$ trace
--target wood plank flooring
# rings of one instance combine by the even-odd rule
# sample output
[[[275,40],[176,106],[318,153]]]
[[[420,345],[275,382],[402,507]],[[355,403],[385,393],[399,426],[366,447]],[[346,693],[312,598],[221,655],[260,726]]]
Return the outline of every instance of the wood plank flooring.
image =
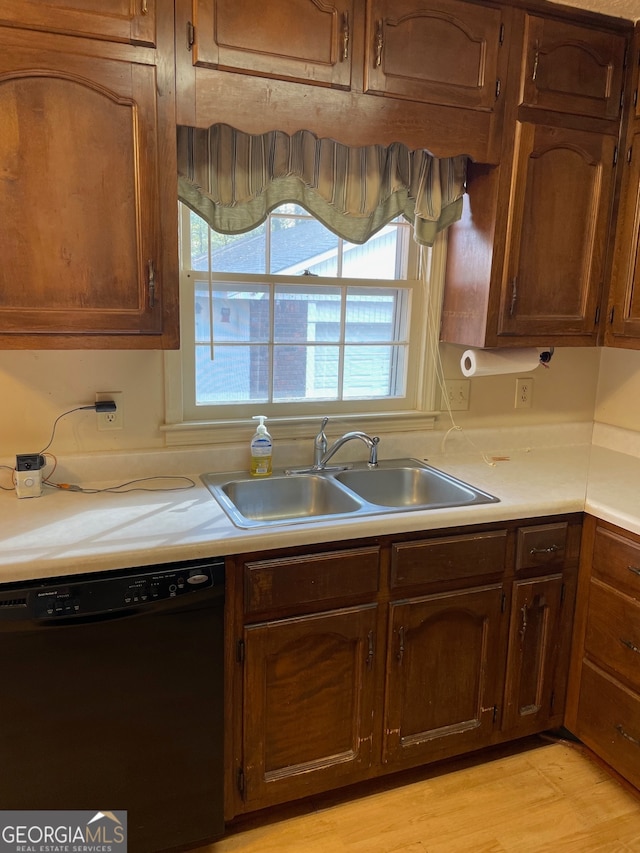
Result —
[[[392,788],[388,780],[375,782],[355,799],[345,799],[345,792],[335,792],[261,816],[243,818],[222,841],[201,849],[197,853],[387,853],[577,853],[640,853],[640,798],[601,767],[579,747],[564,741],[555,742],[533,737],[522,746],[492,753],[482,764],[467,758],[440,768],[414,771],[415,779],[405,774],[406,784]]]

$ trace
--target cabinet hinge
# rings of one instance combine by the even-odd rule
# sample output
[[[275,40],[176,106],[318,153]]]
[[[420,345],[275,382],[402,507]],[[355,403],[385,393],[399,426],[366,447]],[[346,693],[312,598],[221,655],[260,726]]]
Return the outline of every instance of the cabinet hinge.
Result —
[[[625,46],[623,57],[622,67],[625,68],[627,67],[628,51],[628,46]]]
[[[563,583],[561,587],[560,602],[561,606],[564,602],[566,593],[566,584]]]
[[[615,307],[616,306],[612,306],[609,316],[609,323],[612,324],[614,319]]]
[[[596,309],[594,323],[597,326],[599,322],[600,316],[601,311],[599,305]]]
[[[614,167],[617,163],[618,157],[618,145],[616,145],[614,149],[613,156],[613,163]]]
[[[501,23],[500,27],[499,36],[499,43],[501,46],[504,42],[505,28],[504,23]]]
[[[627,158],[627,163],[630,164],[632,159],[633,145],[628,148],[626,160]]]
[[[501,594],[501,612],[503,613],[505,612],[506,602],[506,595],[503,591]]]
[[[193,24],[190,20],[187,23],[187,47],[190,52],[195,42],[195,29]]]
[[[494,704],[493,709],[493,713],[492,720],[493,724],[495,724],[497,719],[498,709],[497,705]]]
[[[239,792],[242,797],[244,797],[245,789],[245,777],[243,768],[239,766],[237,773],[237,787]]]
[[[496,81],[495,93],[495,97],[496,101],[500,96],[501,92],[501,80],[498,78]]]
[[[245,657],[245,643],[243,639],[237,641],[237,649],[236,658],[238,663],[244,663]]]
[[[633,99],[632,98],[634,107],[637,106],[638,98],[638,90],[636,89],[634,90]]]

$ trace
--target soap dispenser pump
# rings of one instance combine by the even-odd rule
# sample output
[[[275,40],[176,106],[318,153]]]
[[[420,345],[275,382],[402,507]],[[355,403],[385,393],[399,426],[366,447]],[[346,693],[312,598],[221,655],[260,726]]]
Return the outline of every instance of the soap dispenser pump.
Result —
[[[253,416],[253,420],[259,420],[259,424],[253,437],[250,444],[251,456],[251,465],[250,470],[251,476],[258,477],[264,477],[272,475],[272,441],[270,436],[264,423],[268,417],[261,415]]]

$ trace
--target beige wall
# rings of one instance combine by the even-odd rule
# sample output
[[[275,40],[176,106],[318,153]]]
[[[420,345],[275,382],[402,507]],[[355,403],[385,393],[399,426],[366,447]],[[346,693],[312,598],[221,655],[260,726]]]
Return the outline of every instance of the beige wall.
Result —
[[[0,353],[0,458],[41,450],[47,444],[55,418],[65,410],[93,402],[97,391],[123,391],[125,428],[121,431],[98,432],[95,411],[74,412],[60,420],[51,452],[60,454],[79,452],[163,447],[163,438],[159,428],[164,419],[163,355],[159,352],[13,351]],[[595,405],[600,349],[557,349],[549,369],[537,368],[532,374],[534,381],[533,407],[529,410],[514,410],[515,376],[484,377],[471,380],[470,411],[456,414],[458,424],[472,426],[526,425],[530,423],[592,420]],[[443,362],[447,378],[462,378],[459,363],[462,348],[443,346]],[[624,354],[611,353],[614,362],[606,373],[637,374],[635,364],[640,368],[640,354],[636,354],[632,364],[624,369],[617,362],[626,363]],[[640,430],[640,394],[636,394],[635,423]],[[451,426],[444,415],[438,422],[438,429],[445,429]]]
[[[600,422],[633,430],[640,430],[640,352],[613,348],[604,348],[602,352],[594,419]]]

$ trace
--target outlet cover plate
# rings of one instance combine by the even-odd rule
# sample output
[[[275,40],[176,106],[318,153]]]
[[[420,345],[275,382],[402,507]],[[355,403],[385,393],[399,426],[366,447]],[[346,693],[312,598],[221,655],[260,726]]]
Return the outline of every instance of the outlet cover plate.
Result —
[[[124,425],[123,402],[123,392],[96,392],[96,402],[112,400],[116,403],[116,412],[96,413],[97,421],[97,429],[101,431],[122,430]]]

